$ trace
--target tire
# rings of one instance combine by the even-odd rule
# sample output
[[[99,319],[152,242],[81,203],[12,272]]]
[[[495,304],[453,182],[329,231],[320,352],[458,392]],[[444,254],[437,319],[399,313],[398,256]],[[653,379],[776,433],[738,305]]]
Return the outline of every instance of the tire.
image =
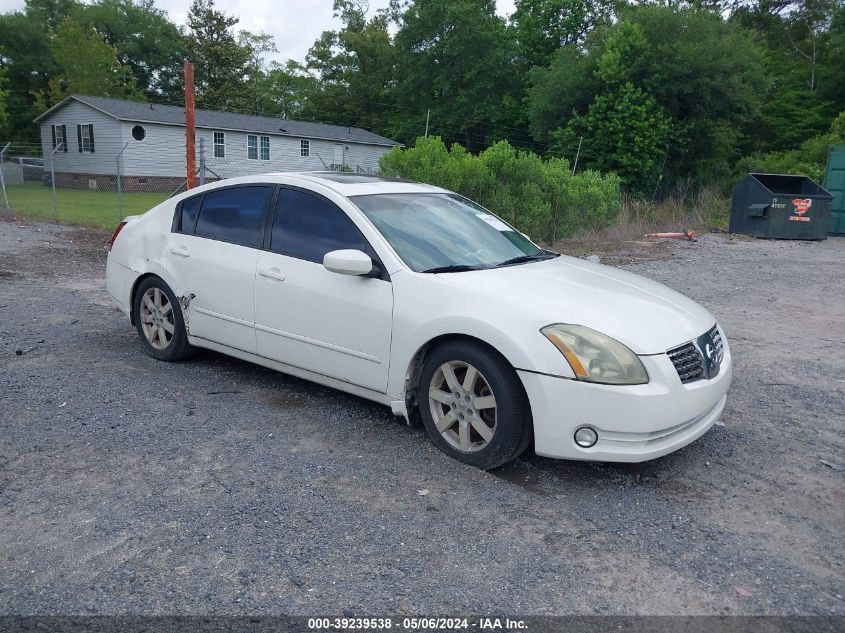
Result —
[[[173,292],[160,277],[150,276],[141,281],[137,289],[133,301],[133,315],[137,330],[146,351],[150,356],[163,361],[180,361],[195,354],[195,348],[188,343],[181,306]]]
[[[421,417],[431,440],[440,450],[456,460],[486,470],[492,469],[512,461],[525,451],[532,438],[532,422],[528,400],[517,374],[507,361],[494,351],[469,341],[452,341],[437,347],[426,357],[417,388]]]

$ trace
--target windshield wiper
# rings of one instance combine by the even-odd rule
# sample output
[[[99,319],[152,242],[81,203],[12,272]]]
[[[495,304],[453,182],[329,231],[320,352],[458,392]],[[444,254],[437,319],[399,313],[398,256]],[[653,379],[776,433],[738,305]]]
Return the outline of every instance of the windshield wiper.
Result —
[[[480,270],[486,268],[485,266],[478,266],[462,264],[457,264],[453,265],[449,265],[432,268],[420,271],[423,273],[441,273],[460,272]]]
[[[558,254],[550,253],[541,253],[543,254],[523,255],[506,260],[497,264],[496,267],[500,267],[522,263],[545,260],[555,258],[559,256]]]

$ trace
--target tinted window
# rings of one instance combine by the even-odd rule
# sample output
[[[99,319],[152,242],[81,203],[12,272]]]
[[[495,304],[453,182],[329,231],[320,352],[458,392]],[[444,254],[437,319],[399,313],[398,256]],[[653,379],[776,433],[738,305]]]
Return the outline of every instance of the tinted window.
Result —
[[[249,246],[258,246],[262,243],[261,226],[262,213],[268,196],[271,190],[270,186],[249,186],[231,188],[205,193],[196,227],[196,235],[233,242]]]
[[[191,233],[193,232],[198,210],[199,210],[200,202],[202,196],[196,196],[182,202],[180,226],[180,231],[187,233]]]
[[[344,212],[326,200],[310,194],[294,190],[281,190],[278,198],[273,226],[271,247],[276,252],[298,258],[321,263],[325,254],[334,250],[349,249],[366,250],[366,242],[356,227]]]

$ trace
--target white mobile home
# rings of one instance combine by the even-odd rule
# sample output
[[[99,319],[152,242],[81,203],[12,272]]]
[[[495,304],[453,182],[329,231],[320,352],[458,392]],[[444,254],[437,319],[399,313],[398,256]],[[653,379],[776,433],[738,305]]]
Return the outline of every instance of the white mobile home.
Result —
[[[120,168],[123,189],[129,191],[176,189],[186,177],[185,116],[184,108],[109,98],[71,95],[38,117],[45,165],[53,164],[58,186],[113,190],[116,186],[116,176]],[[275,171],[348,170],[371,173],[377,170],[379,157],[400,143],[359,128],[213,111],[196,110],[196,146],[198,165],[201,145],[208,178],[224,178]]]

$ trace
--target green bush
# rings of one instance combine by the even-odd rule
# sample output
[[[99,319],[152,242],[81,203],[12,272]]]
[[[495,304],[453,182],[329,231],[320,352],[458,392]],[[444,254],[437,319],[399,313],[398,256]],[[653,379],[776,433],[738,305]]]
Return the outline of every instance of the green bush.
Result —
[[[578,229],[596,230],[611,225],[621,209],[620,182],[617,176],[588,171],[573,175],[567,160],[554,158],[546,160],[531,152],[517,150],[505,141],[500,141],[475,157],[457,143],[449,149],[439,137],[418,138],[415,146],[407,149],[395,148],[381,158],[380,167],[382,174],[424,182],[458,192],[496,213],[520,230],[539,240],[553,243],[557,238],[569,236]]]
[[[748,173],[774,173],[804,175],[809,177],[819,183],[823,183],[830,145],[845,143],[845,112],[841,112],[833,122],[829,132],[823,135],[812,137],[803,142],[799,149],[781,152],[774,152],[746,157],[737,162],[734,170],[736,181],[742,178]]]

